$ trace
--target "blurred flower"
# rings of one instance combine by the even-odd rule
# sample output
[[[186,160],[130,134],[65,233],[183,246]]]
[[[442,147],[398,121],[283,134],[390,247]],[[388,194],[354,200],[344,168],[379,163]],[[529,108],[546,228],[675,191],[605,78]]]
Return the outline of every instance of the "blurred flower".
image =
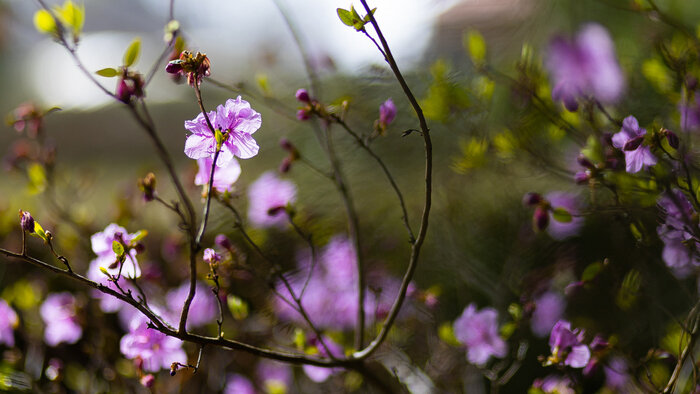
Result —
[[[137,291],[127,280],[123,275],[117,282],[119,286],[107,277],[100,269],[101,266],[99,258],[91,261],[87,275],[88,279],[101,284],[114,291],[121,292],[119,288],[125,291]],[[120,311],[126,304],[122,301],[110,295],[95,289],[91,293],[93,298],[100,300],[100,309],[106,313],[114,313]]]
[[[544,198],[549,202],[551,209],[549,212],[549,225],[547,229],[548,234],[553,238],[560,241],[578,234],[584,223],[584,218],[579,215],[579,204],[575,195],[563,192],[550,192]],[[571,220],[567,222],[557,221],[552,211],[561,207],[571,215]]]
[[[576,389],[575,391],[573,387],[573,383],[569,378],[565,376],[550,375],[542,379],[536,379],[533,383],[533,387],[541,390],[546,394],[576,394]]]
[[[297,258],[299,269],[297,273],[287,278],[292,289],[299,297],[309,274],[308,270],[313,269],[302,299],[302,304],[315,326],[342,330],[355,326],[357,318],[357,275],[356,270],[357,254],[351,242],[346,237],[336,236],[318,253],[317,261],[314,267],[309,253],[302,253]],[[366,292],[364,311],[368,318],[376,312],[379,317],[388,312],[399,289],[399,282],[394,278],[382,272],[368,272],[367,277],[368,287],[382,290],[378,292]],[[275,304],[279,318],[303,323],[304,319],[298,312],[278,297]],[[279,281],[276,286],[278,292],[289,299],[289,290]]]
[[[136,258],[137,251],[132,249],[126,254],[126,258],[121,269],[117,261],[117,255],[112,249],[114,240],[124,245],[128,245],[136,234],[130,234],[122,227],[116,224],[111,224],[106,227],[104,231],[92,235],[91,242],[93,251],[98,257],[91,262],[91,268],[94,264],[99,270],[99,266],[105,268],[110,275],[117,276],[121,271],[121,275],[131,278],[136,278],[141,276],[141,271]],[[102,274],[103,280],[98,281],[104,284],[109,280],[106,276]]]
[[[226,235],[222,234],[218,234],[215,238],[215,244],[223,249],[228,250],[230,250],[233,246],[230,240]],[[206,249],[205,252],[206,254]]]
[[[550,291],[541,295],[534,300],[535,308],[531,318],[531,328],[533,333],[539,337],[545,337],[551,330],[556,323],[562,316],[566,306],[564,298],[557,292]]]
[[[167,64],[165,69],[167,73],[178,75],[186,75],[189,86],[194,86],[195,83],[199,86],[203,77],[210,75],[210,61],[205,54],[198,52],[194,55],[188,51],[182,51],[178,59],[172,60]]]
[[[652,166],[657,163],[657,159],[651,152],[649,147],[643,145],[644,136],[648,132],[644,129],[639,127],[637,119],[633,116],[628,116],[623,121],[622,129],[612,137],[612,142],[613,146],[623,151],[625,155],[626,171],[630,173],[635,173],[648,166]]]
[[[129,325],[129,332],[122,337],[120,343],[120,351],[126,358],[131,359],[139,358],[142,362],[143,370],[150,372],[157,372],[162,369],[169,369],[173,362],[187,363],[187,356],[182,347],[183,342],[176,338],[170,337],[154,329],[149,328],[147,319],[141,315],[136,315]]]
[[[498,333],[498,314],[496,310],[492,308],[485,308],[477,312],[475,304],[472,303],[465,309],[460,317],[454,322],[453,327],[456,339],[461,343],[465,345],[467,349],[467,359],[472,363],[478,365],[482,365],[486,363],[491,356],[502,358],[507,354],[507,348],[505,343]]]
[[[379,112],[379,119],[375,124],[375,128],[376,132],[380,134],[384,134],[388,125],[392,123],[395,117],[397,112],[396,107],[391,98],[388,98],[384,103],[380,105]]]
[[[82,328],[77,322],[76,316],[77,312],[76,299],[68,292],[49,294],[40,308],[40,314],[45,324],[44,340],[50,346],[55,346],[63,342],[71,344],[75,343],[82,337]]]
[[[241,168],[237,160],[234,158],[225,166],[217,166],[214,175],[212,187],[220,192],[228,191],[232,190],[233,185],[239,177],[241,173]],[[206,157],[197,159],[198,171],[195,177],[194,185],[208,185],[211,175],[211,171],[214,158]]]
[[[682,130],[692,130],[698,128],[700,125],[700,95],[696,92],[692,97],[688,98],[684,94],[678,106],[680,114],[680,125]]]
[[[118,78],[115,95],[121,102],[128,103],[134,98],[140,98],[144,97],[145,93],[143,89],[144,85],[144,81],[141,75],[137,73],[129,72],[125,68],[124,70],[123,75]]]
[[[271,172],[266,172],[257,179],[248,189],[249,204],[248,213],[248,218],[252,225],[259,227],[271,227],[284,228],[288,220],[287,213],[285,209],[287,205],[294,202],[296,198],[296,187],[292,182],[279,179]]]
[[[195,296],[190,306],[187,323],[187,328],[193,328],[203,326],[213,321],[218,312],[218,307],[216,299],[211,290],[205,285],[197,281]],[[179,287],[168,292],[166,296],[167,305],[175,322],[179,320],[179,315],[189,293],[189,282],[185,282]]]
[[[591,96],[603,103],[615,103],[619,98],[624,88],[624,80],[622,72],[616,58],[614,45],[607,31],[602,26],[595,24],[588,24],[579,32],[574,41],[570,41],[560,37],[553,40],[550,45],[546,65],[550,72],[553,80],[552,99],[556,101],[562,100],[568,110],[575,111],[578,107],[577,98]]]
[[[0,299],[0,343],[3,343],[12,348],[15,344],[13,330],[18,326],[19,322],[18,316],[14,310],[9,306],[5,300]]]
[[[700,243],[693,240],[695,236],[686,230],[698,226],[692,223],[692,218],[696,213],[687,197],[680,191],[676,189],[661,196],[657,202],[659,209],[665,214],[664,221],[657,229],[658,237],[665,243],[661,258],[677,277],[685,277],[700,265],[698,254]]]
[[[557,364],[561,363],[576,368],[582,368],[587,365],[591,357],[590,349],[582,343],[584,336],[583,330],[571,330],[571,324],[567,321],[561,320],[556,323],[551,332],[549,342],[552,354],[547,360],[547,364]]]
[[[257,376],[259,381],[261,382],[265,392],[271,394],[286,393],[292,384],[292,371],[288,365],[280,362],[263,359],[258,363],[257,370]]]
[[[342,368],[327,368],[314,366],[304,364],[303,369],[304,373],[313,381],[317,383],[325,382],[331,375],[344,371]],[[344,353],[343,348],[328,337],[324,337],[324,342],[334,357],[341,357]],[[329,354],[317,338],[315,338],[311,341],[318,351],[320,356],[325,357],[329,357]]]
[[[249,103],[239,96],[235,99],[228,99],[224,105],[219,105],[216,110],[207,113],[212,126],[225,135],[217,162],[217,166],[222,167],[228,165],[235,156],[245,160],[258,154],[259,147],[252,136],[261,126],[261,115],[252,109]],[[216,137],[207,124],[204,116],[201,112],[195,119],[185,121],[185,128],[192,133],[187,138],[184,151],[187,156],[193,159],[214,158],[217,146]]]
[[[26,131],[28,136],[31,138],[35,138],[40,131],[45,114],[32,102],[28,102],[19,105],[8,117],[8,120],[18,132]]]
[[[223,394],[256,394],[255,388],[250,380],[244,376],[239,374],[230,374],[227,379]]]
[[[627,363],[623,358],[617,357],[611,357],[604,369],[606,378],[605,382],[605,386],[610,389],[617,390],[616,392],[625,392],[625,389],[630,380]]]

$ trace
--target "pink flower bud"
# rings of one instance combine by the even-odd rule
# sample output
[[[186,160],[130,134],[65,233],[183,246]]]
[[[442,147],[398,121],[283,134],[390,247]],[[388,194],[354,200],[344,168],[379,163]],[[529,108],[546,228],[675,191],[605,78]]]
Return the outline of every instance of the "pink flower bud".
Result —
[[[23,211],[20,210],[20,223],[23,230],[29,233],[34,233],[35,229],[35,222],[33,218],[29,212]]]
[[[533,226],[536,231],[542,231],[546,229],[549,223],[549,216],[547,210],[543,206],[538,206],[535,210],[533,217]]]
[[[542,200],[542,196],[537,193],[529,192],[524,195],[523,200],[523,204],[527,206],[533,206],[539,204]]]
[[[155,382],[155,377],[151,374],[147,374],[149,375],[144,375],[140,380],[141,385],[142,385],[147,388],[152,388]]]
[[[298,89],[295,95],[296,99],[301,102],[308,103],[312,102],[311,101],[310,97],[307,90],[305,89]]]
[[[310,117],[308,110],[304,109],[300,109],[297,111],[297,115],[296,115],[298,120],[303,121],[308,120]]]

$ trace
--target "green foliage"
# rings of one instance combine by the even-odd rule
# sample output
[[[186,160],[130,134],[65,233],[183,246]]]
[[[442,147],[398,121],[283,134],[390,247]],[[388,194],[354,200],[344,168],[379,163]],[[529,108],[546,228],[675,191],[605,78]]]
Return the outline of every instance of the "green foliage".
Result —
[[[552,211],[552,215],[554,219],[555,220],[562,223],[568,223],[572,221],[572,216],[566,209],[559,207],[558,208],[554,208]]]
[[[45,169],[41,164],[37,163],[31,163],[27,168],[27,175],[29,182],[27,188],[29,194],[33,195],[42,193],[46,187],[47,181]]]
[[[48,11],[44,9],[39,9],[34,15],[34,23],[35,27],[40,33],[45,34],[57,34],[58,31],[57,28],[58,27],[55,19],[52,14]]]
[[[362,18],[357,12],[352,5],[350,10],[339,8],[337,9],[337,13],[342,23],[348,26],[354,27],[356,31],[364,31],[366,25],[370,20],[369,14]],[[375,12],[376,8],[371,10],[372,16]]]
[[[112,244],[112,249],[115,254],[119,257],[123,255],[124,255],[125,251],[124,247],[121,242],[115,240]]]
[[[450,322],[445,322],[439,326],[438,331],[438,335],[441,340],[446,343],[452,346],[457,347],[461,346],[460,342],[459,342],[455,336],[453,327]]]
[[[472,61],[476,66],[480,66],[484,64],[486,59],[486,45],[485,41],[483,37],[478,31],[474,30],[470,30],[465,32],[463,36],[463,43]]]
[[[673,90],[673,79],[671,76],[669,71],[660,59],[655,57],[644,61],[642,65],[642,73],[644,76],[656,90],[662,93],[667,93]]]
[[[238,320],[243,320],[248,316],[249,312],[249,308],[247,302],[240,298],[234,295],[228,295],[227,300],[227,305],[233,317]]]
[[[463,174],[467,173],[469,170],[483,166],[486,162],[486,155],[489,144],[485,139],[478,139],[473,137],[468,141],[461,140],[459,144],[462,152],[462,156],[453,160],[452,169],[458,173]]]
[[[449,65],[443,60],[437,60],[431,67],[432,82],[428,89],[427,97],[420,101],[425,116],[429,119],[443,122],[447,121],[451,112],[465,109],[469,107],[469,99],[465,89],[458,86],[449,79]]]
[[[617,306],[624,310],[626,310],[632,307],[636,301],[642,284],[641,276],[638,270],[632,269],[625,275],[621,286],[617,294],[616,301]]]
[[[595,262],[588,265],[584,270],[581,276],[581,281],[588,282],[596,278],[602,270],[604,266],[602,262]]]
[[[129,67],[133,65],[138,57],[140,52],[141,42],[140,38],[134,39],[125,52],[123,56],[123,64],[125,67]]]
[[[119,74],[117,70],[113,68],[104,68],[94,72],[97,74],[101,76],[111,78],[111,77],[115,77]]]

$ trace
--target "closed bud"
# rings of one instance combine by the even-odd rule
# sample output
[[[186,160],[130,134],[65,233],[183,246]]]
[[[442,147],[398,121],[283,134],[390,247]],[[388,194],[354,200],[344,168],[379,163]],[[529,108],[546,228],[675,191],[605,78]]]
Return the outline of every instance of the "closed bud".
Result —
[[[299,109],[296,116],[298,120],[303,121],[308,120],[310,117],[309,111],[306,109]]]
[[[280,164],[279,168],[279,172],[284,174],[285,173],[289,172],[290,169],[292,164],[292,160],[290,156],[288,156],[284,158]]]
[[[533,206],[539,204],[542,200],[542,196],[537,193],[529,192],[524,195],[523,200],[523,204],[527,206]]]
[[[155,198],[156,176],[151,172],[146,175],[143,179],[139,179],[138,184],[139,189],[143,192],[144,200],[147,201],[151,201]]]
[[[19,212],[20,218],[20,223],[23,230],[29,233],[34,233],[35,229],[35,222],[33,218],[29,212],[24,211],[20,210]]]
[[[577,184],[584,184],[588,182],[591,177],[591,176],[589,171],[583,171],[575,174],[574,179]]]
[[[152,388],[155,382],[155,378],[152,374],[148,374],[141,377],[140,381],[141,385],[147,388]]]
[[[229,250],[233,247],[233,246],[231,242],[226,235],[222,234],[220,234],[215,237],[215,244],[224,249]]]
[[[533,226],[536,231],[542,231],[546,229],[549,223],[549,216],[546,208],[542,206],[538,206],[534,211],[533,220]]]
[[[298,89],[295,95],[296,99],[301,102],[308,103],[312,102],[311,101],[310,97],[307,90],[305,89]]]
[[[679,139],[677,135],[671,131],[666,129],[663,129],[663,133],[666,137],[668,144],[674,149],[678,149],[680,143]]]
[[[577,157],[577,161],[579,164],[580,165],[589,169],[594,169],[595,167],[593,163],[586,157],[582,154]]]

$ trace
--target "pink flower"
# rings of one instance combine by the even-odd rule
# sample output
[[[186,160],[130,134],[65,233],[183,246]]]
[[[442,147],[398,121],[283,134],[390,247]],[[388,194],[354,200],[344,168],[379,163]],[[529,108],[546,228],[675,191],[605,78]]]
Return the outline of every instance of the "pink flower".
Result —
[[[491,356],[502,358],[507,354],[507,348],[505,343],[498,333],[498,315],[496,310],[492,308],[485,308],[477,312],[475,304],[472,303],[466,308],[461,316],[454,322],[453,327],[455,335],[458,341],[465,345],[467,349],[467,357],[470,362],[477,365],[482,365],[486,363]]]
[[[296,198],[296,187],[292,182],[279,179],[271,172],[266,172],[250,185],[248,192],[249,200],[248,218],[253,226],[260,227],[271,227],[284,228],[288,221],[287,213],[285,207],[289,204],[294,202]]]
[[[191,328],[203,326],[214,321],[218,311],[218,306],[215,297],[210,288],[198,281],[196,288],[195,298],[191,304],[188,316],[187,324],[187,328]],[[179,314],[186,299],[189,292],[189,282],[185,282],[178,288],[168,292],[166,298],[168,307],[173,315],[176,317],[175,321],[179,321]]]
[[[103,232],[98,232],[91,237],[91,242],[93,251],[98,257],[91,262],[91,267],[94,263],[98,267],[106,268],[110,275],[115,276],[119,275],[120,269],[119,264],[115,264],[117,257],[112,248],[113,242],[118,241],[126,245],[130,243],[135,234],[130,234],[122,227],[115,224],[109,224]],[[121,269],[121,275],[131,278],[136,278],[141,276],[141,271],[136,258],[136,250],[132,249],[128,253]],[[104,279],[103,284],[108,281],[106,276],[102,275]]]
[[[244,376],[239,374],[232,374],[228,376],[225,388],[224,389],[224,394],[256,394],[255,389],[251,381]]]
[[[237,160],[234,158],[225,166],[217,166],[214,175],[212,187],[220,192],[229,191],[231,190],[233,185],[237,180],[241,173],[241,169]],[[198,171],[195,177],[194,185],[208,185],[211,175],[211,171],[214,158],[208,157],[197,159]]]
[[[255,156],[258,152],[259,148],[252,136],[261,126],[261,115],[252,109],[249,103],[239,96],[235,99],[228,99],[224,105],[219,105],[216,110],[207,114],[214,128],[228,135],[222,145],[216,166],[224,167],[230,163],[234,156],[245,159]],[[199,159],[208,157],[213,159],[215,155],[217,144],[215,136],[209,128],[203,115],[201,112],[196,118],[185,122],[185,128],[193,133],[187,137],[184,151],[187,156],[193,159]]]
[[[550,332],[553,327],[562,316],[566,306],[564,298],[560,294],[550,291],[535,299],[535,310],[532,315],[531,322],[531,328],[533,333],[539,337],[544,337]]]
[[[77,322],[76,316],[77,312],[76,300],[69,292],[64,292],[49,295],[40,308],[40,314],[46,326],[44,334],[45,342],[50,346],[55,346],[63,342],[71,344],[75,343],[82,337],[82,328]]]
[[[146,319],[142,315],[138,315],[131,322],[129,326],[129,332],[123,336],[120,342],[120,351],[126,358],[131,359],[140,358],[143,362],[143,370],[150,372],[157,372],[161,369],[169,369],[173,362],[187,363],[187,356],[182,347],[183,342],[176,338],[170,337],[154,329],[149,328]]]
[[[552,100],[563,100],[567,109],[574,112],[578,107],[577,98],[585,96],[591,96],[604,103],[613,103],[617,101],[623,92],[625,83],[623,75],[615,55],[614,44],[607,31],[602,26],[595,24],[589,24],[582,29],[573,41],[560,38],[554,39],[550,45],[548,57],[546,61],[546,65],[552,75],[553,83]]]
[[[381,105],[379,110],[380,112],[379,122],[386,128],[394,119],[397,113],[396,107],[391,98],[389,98]]]
[[[14,338],[13,329],[17,327],[19,323],[18,317],[15,311],[2,299],[0,299],[0,343],[4,343],[8,346],[13,347],[15,343]]]
[[[582,343],[584,336],[584,332],[579,329],[572,330],[570,322],[563,320],[559,320],[552,329],[550,336],[549,343],[551,349],[552,355],[549,360],[553,363],[561,363],[576,368],[582,368],[587,365],[591,357],[590,349]]]
[[[339,368],[327,368],[308,365],[304,365],[303,368],[304,373],[314,382],[319,383],[326,381],[331,375],[341,372],[343,370]],[[324,342],[334,357],[341,357],[344,352],[342,347],[327,337],[324,337]],[[314,339],[312,343],[317,349],[320,355],[327,358],[329,355],[325,348],[318,339]]]
[[[612,142],[613,146],[623,151],[625,156],[626,170],[629,173],[635,173],[646,167],[656,165],[657,159],[651,152],[649,147],[643,145],[644,136],[648,132],[644,129],[639,127],[637,119],[633,116],[628,116],[623,121],[623,125],[620,131],[612,137]]]
[[[584,223],[584,218],[579,216],[579,204],[575,195],[563,192],[550,192],[545,197],[551,206],[552,210],[548,210],[549,222],[547,229],[548,234],[555,240],[562,240],[577,235]],[[572,216],[570,222],[562,222],[555,219],[552,209],[563,208]]]

